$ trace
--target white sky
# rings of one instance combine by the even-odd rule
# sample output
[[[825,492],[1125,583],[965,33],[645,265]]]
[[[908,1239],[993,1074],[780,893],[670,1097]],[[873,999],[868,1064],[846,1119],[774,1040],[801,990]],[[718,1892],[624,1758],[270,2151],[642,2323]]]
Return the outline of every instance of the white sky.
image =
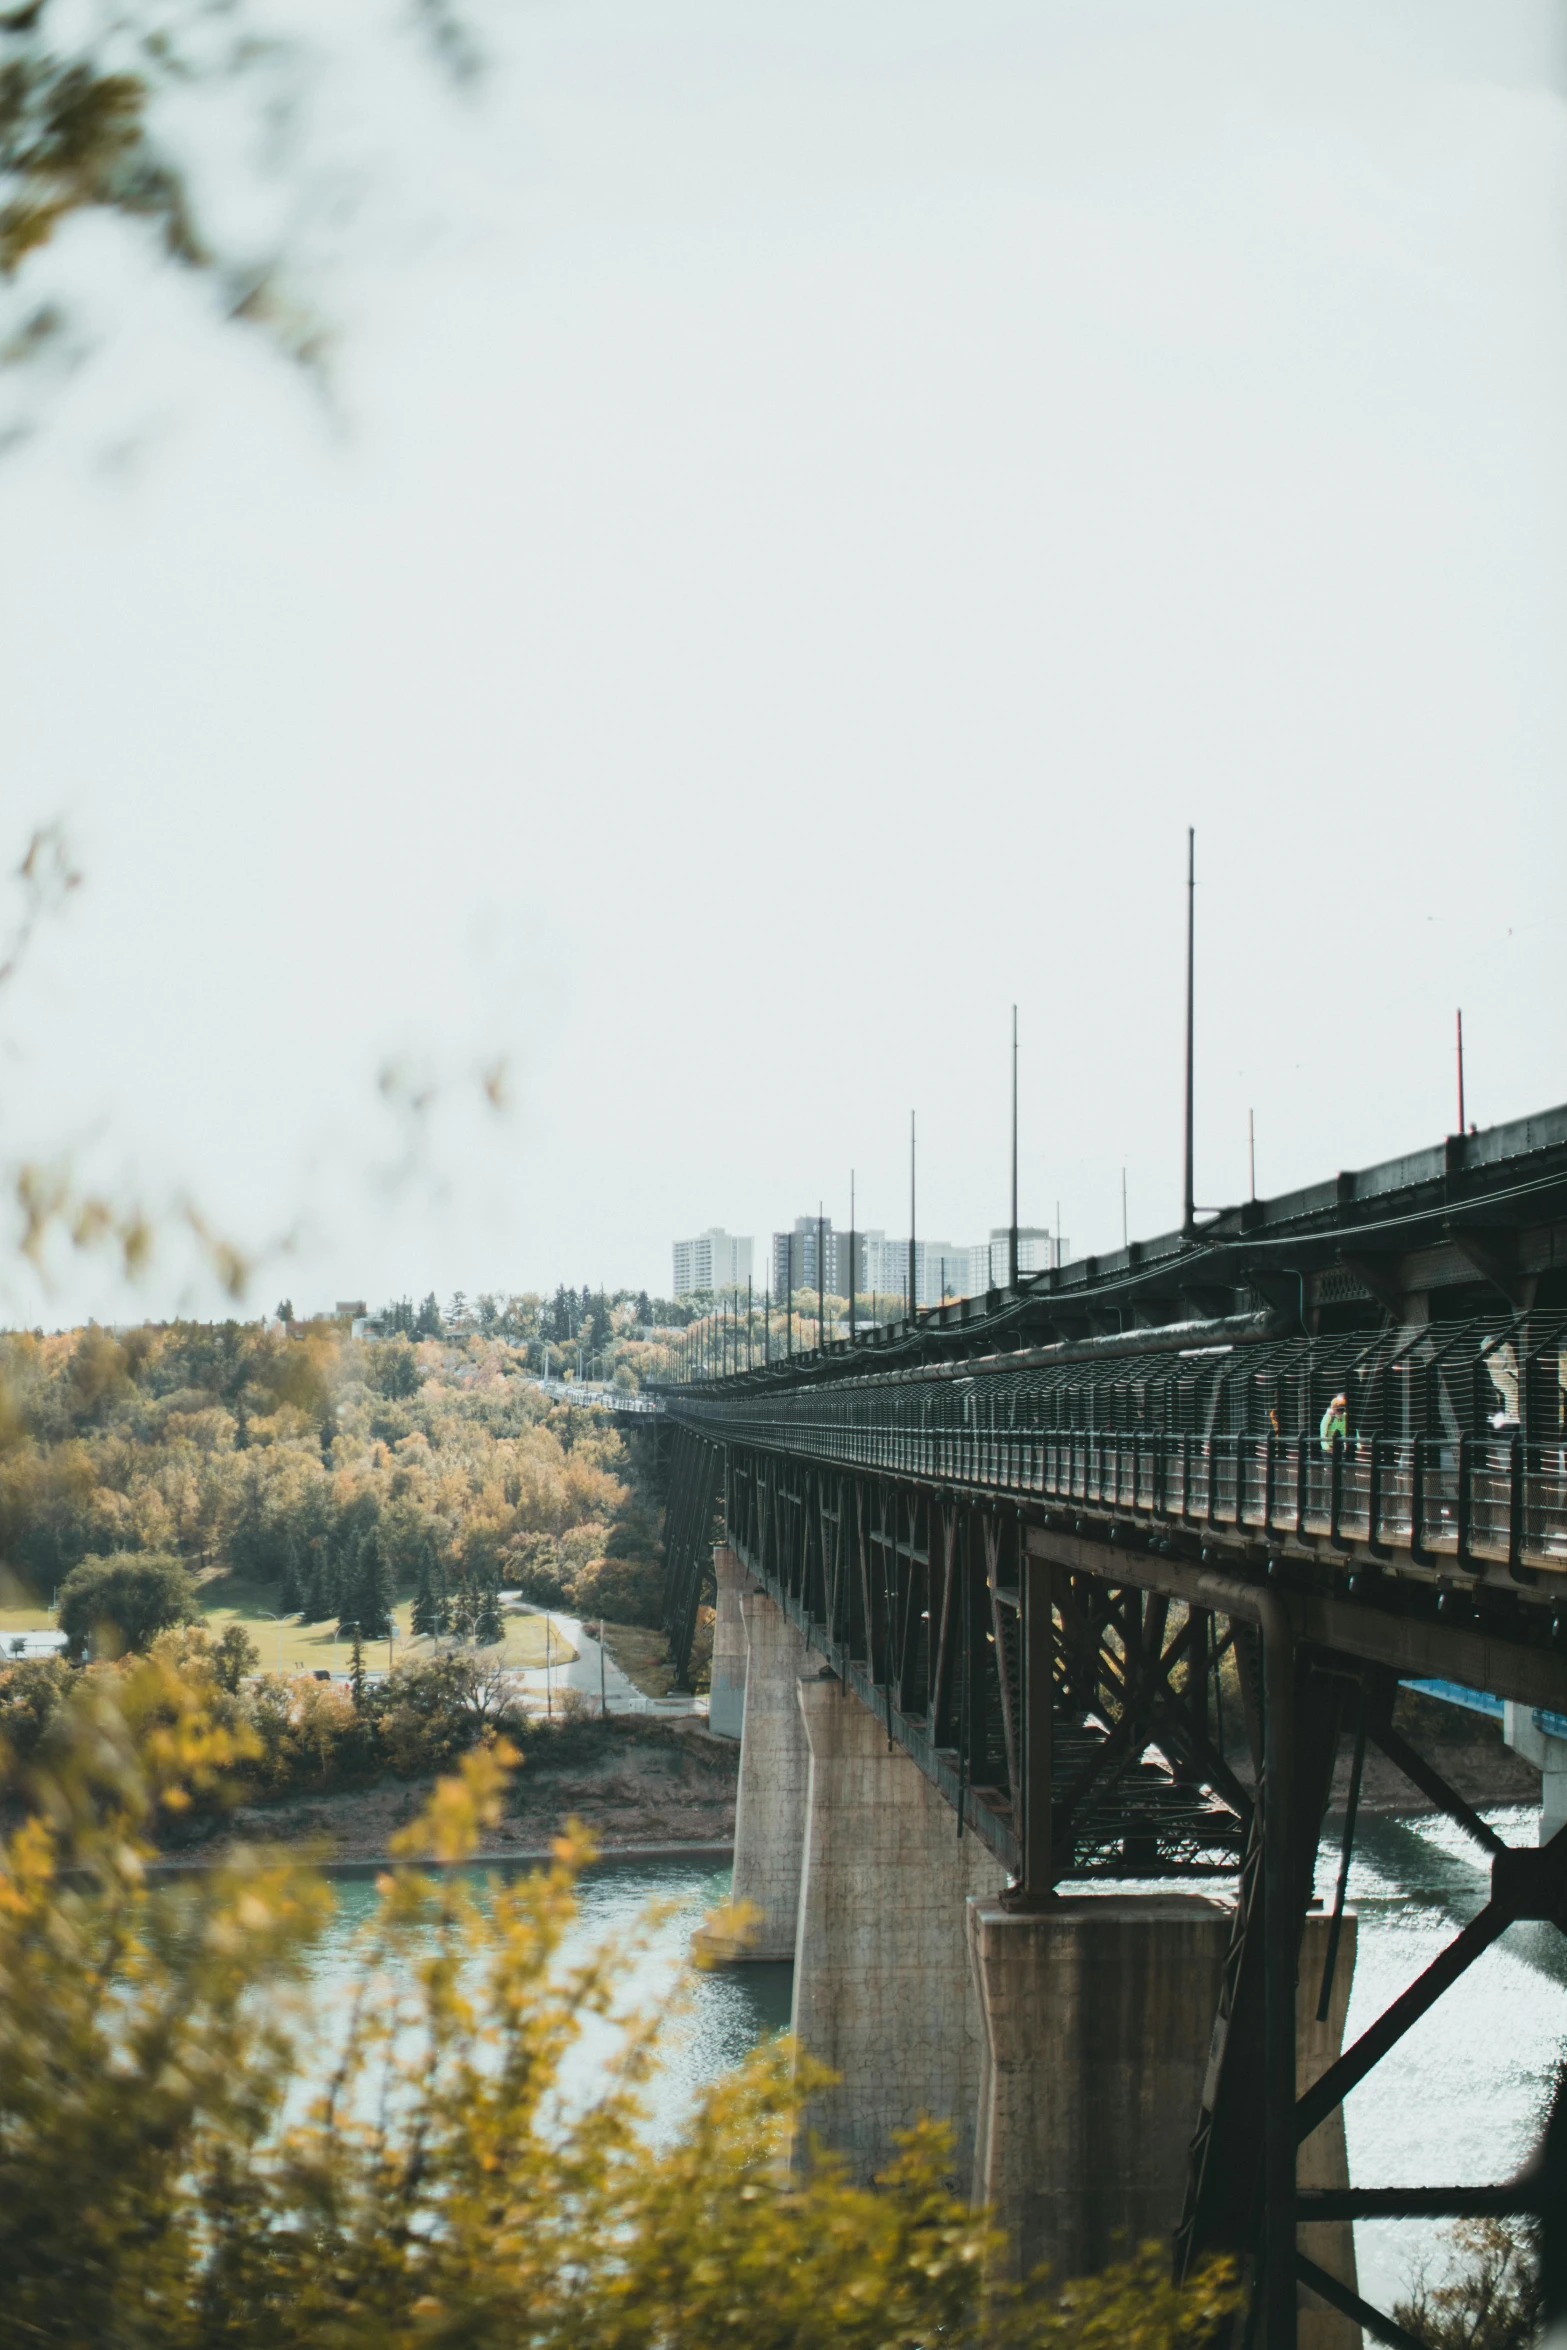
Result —
[[[1264,1193],[1434,1140],[1454,1124],[1453,1007],[1465,1009],[1470,1116],[1488,1124],[1567,1096],[1557,923],[1567,812],[1567,18],[1555,0],[790,0],[495,4],[484,84],[459,99],[403,57],[357,76],[324,66],[296,176],[300,276],[335,325],[331,405],[100,224],[76,230],[45,267],[101,306],[101,342],[0,466],[0,849],[63,813],[88,880],[4,1004],[4,1151],[52,1151],[161,1205],[187,1189],[226,1231],[293,1252],[264,1266],[251,1302],[598,1281],[668,1288],[672,1237],[715,1222],[763,1236],[816,1205],[903,1231],[908,1110],[921,1113],[921,1230],[963,1243],[1006,1219],[1007,1027],[1021,1006],[1024,1221],[1061,1220],[1076,1249],[1119,1245],[1124,1162],[1134,1236],[1177,1221],[1185,824],[1199,827],[1199,1198],[1243,1193],[1250,1104]],[[104,1267],[61,1268],[48,1297],[15,1280],[2,1310],[32,1321],[135,1310]],[[414,1153],[375,1089],[389,1056],[440,1088]],[[138,1293],[141,1311],[213,1302],[173,1245]],[[480,1110],[476,1072],[509,1054],[510,1112]]]

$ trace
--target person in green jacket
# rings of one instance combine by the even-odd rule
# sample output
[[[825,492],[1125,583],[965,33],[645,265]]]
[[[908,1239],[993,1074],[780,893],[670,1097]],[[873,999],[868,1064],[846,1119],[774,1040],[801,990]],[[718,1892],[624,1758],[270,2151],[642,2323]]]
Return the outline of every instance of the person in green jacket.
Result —
[[[1347,1397],[1341,1392],[1334,1395],[1323,1415],[1320,1424],[1320,1446],[1324,1454],[1330,1454],[1335,1437],[1342,1440],[1347,1437]]]

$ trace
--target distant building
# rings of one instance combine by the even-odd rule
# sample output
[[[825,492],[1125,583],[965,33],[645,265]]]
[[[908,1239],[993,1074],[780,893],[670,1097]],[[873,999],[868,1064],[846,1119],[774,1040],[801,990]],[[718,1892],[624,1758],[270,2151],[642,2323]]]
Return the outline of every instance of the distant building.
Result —
[[[964,1294],[979,1295],[991,1288],[1005,1287],[1010,1277],[1010,1227],[992,1228],[989,1241],[968,1250]],[[1030,1275],[1056,1267],[1065,1261],[1065,1244],[1045,1228],[1020,1227],[1018,1235],[1018,1274]]]
[[[673,1243],[673,1293],[676,1298],[744,1286],[752,1278],[752,1238],[732,1235],[717,1226],[693,1238]]]
[[[878,1230],[856,1235],[857,1281],[859,1293],[905,1299],[909,1277],[909,1240],[888,1237]],[[915,1304],[924,1307],[963,1295],[971,1251],[944,1240],[915,1240]]]
[[[771,1284],[773,1297],[784,1298],[802,1290],[817,1291],[824,1285],[828,1295],[848,1296],[849,1234],[835,1231],[831,1218],[812,1216],[797,1217],[792,1231],[772,1235]],[[864,1235],[856,1235],[857,1268],[864,1264],[860,1251]],[[820,1238],[823,1266],[818,1270],[818,1243]],[[867,1286],[861,1273],[859,1285],[862,1292]]]

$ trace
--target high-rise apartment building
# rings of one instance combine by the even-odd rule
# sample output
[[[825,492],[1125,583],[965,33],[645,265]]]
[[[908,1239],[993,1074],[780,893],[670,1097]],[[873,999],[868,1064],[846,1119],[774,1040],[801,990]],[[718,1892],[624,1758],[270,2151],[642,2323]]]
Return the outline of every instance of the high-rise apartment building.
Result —
[[[909,1280],[909,1245],[907,1239],[889,1238],[879,1230],[856,1235],[857,1282],[860,1293],[905,1299]],[[940,1239],[915,1241],[915,1304],[924,1307],[964,1295],[971,1250]]]
[[[989,1241],[969,1249],[963,1293],[977,1296],[992,1288],[1004,1288],[1010,1277],[1010,1227],[992,1228]],[[1056,1267],[1065,1261],[1065,1244],[1046,1228],[1018,1228],[1018,1274],[1027,1276]]]
[[[831,1218],[797,1217],[792,1231],[772,1234],[771,1294],[780,1300],[802,1290],[818,1291],[824,1283],[828,1295],[847,1295],[839,1279],[841,1249],[843,1275],[848,1278],[848,1235],[835,1233]],[[818,1242],[820,1237],[823,1264],[818,1271]]]
[[[753,1238],[736,1236],[716,1226],[691,1239],[676,1241],[673,1246],[674,1296],[679,1299],[689,1295],[743,1287],[752,1277]]]

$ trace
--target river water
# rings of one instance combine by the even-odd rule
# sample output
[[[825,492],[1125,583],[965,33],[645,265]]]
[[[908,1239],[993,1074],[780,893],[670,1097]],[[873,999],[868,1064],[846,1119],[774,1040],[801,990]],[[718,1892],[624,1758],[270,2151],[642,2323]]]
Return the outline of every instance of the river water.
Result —
[[[1524,1924],[1511,1928],[1352,2094],[1345,2108],[1352,2178],[1360,2185],[1460,2184],[1505,2178],[1526,2157],[1537,2137],[1558,2066],[1567,2051],[1567,1939],[1548,1926]],[[684,1861],[600,1865],[582,1884],[580,1919],[567,1957],[605,1939],[623,1946],[650,1900],[670,1907],[628,1976],[628,1995],[639,2005],[658,1999],[688,1972],[686,2011],[667,2033],[664,2066],[649,2098],[654,2132],[674,2130],[695,2089],[737,2062],[761,2035],[788,2027],[791,1968],[760,1964],[705,1973],[685,1969],[686,1952],[703,1914],[728,1890],[728,1873]],[[1440,1816],[1362,1816],[1349,1894],[1359,1916],[1359,1945],[1346,2039],[1355,2038],[1484,1903],[1489,1878],[1482,1853]],[[1361,2291],[1386,2309],[1406,2290],[1414,2261],[1442,2256],[1439,2230],[1418,2222],[1374,2222],[1356,2228]],[[316,1957],[317,1997],[329,2005],[348,1994],[355,1935],[374,1904],[371,1884],[350,1880],[338,1886],[338,1913]],[[1508,1843],[1533,1843],[1537,1814],[1505,1807],[1485,1815]],[[606,2042],[598,2030],[586,2035],[573,2067],[585,2088]],[[1330,1900],[1338,1856],[1326,1843],[1319,1862],[1319,1890]]]

